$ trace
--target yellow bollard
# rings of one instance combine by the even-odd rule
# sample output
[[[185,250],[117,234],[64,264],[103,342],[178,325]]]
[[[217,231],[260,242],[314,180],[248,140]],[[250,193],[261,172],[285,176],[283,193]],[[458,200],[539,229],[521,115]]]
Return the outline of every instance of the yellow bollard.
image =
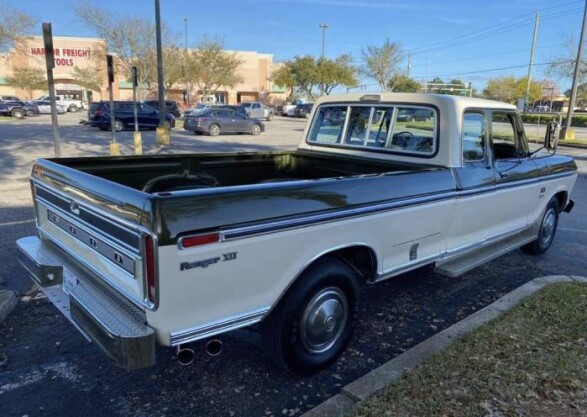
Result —
[[[113,156],[119,156],[120,154],[120,148],[119,143],[115,142],[111,142],[110,145],[110,155]]]
[[[170,146],[170,138],[169,129],[166,127],[157,127],[156,132],[156,137],[157,135],[156,141],[157,145],[162,146]]]
[[[135,131],[133,135],[134,141],[134,145],[135,155],[142,155],[142,139],[141,134],[139,131]]]
[[[566,129],[564,140],[574,140],[575,138],[575,130],[570,128],[567,131]]]

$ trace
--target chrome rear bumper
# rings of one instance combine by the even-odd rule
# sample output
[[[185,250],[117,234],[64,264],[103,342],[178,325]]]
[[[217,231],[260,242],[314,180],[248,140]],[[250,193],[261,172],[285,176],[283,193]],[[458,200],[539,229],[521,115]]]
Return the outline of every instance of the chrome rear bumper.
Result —
[[[52,243],[34,236],[18,239],[19,261],[35,283],[39,285],[49,299],[72,323],[87,339],[94,342],[119,366],[129,369],[145,368],[155,364],[155,331],[147,325],[145,314],[106,284],[79,266]]]

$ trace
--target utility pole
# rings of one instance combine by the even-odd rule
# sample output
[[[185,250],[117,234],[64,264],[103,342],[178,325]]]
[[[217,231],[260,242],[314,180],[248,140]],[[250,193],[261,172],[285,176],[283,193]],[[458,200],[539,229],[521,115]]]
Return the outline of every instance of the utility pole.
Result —
[[[321,56],[322,60],[324,59],[325,55],[325,37],[326,29],[330,28],[328,24],[321,23],[323,24],[319,24],[319,27],[322,28],[323,32],[322,43],[322,49]]]
[[[157,130],[157,145],[170,145],[169,132],[165,127],[166,115],[166,111],[164,97],[163,62],[162,49],[161,28],[160,7],[159,0],[155,0],[155,13],[156,35],[157,70],[158,94],[159,122]]]
[[[186,66],[188,58],[188,18],[184,16],[185,32],[185,57],[184,64],[186,80],[187,80],[188,75],[187,74],[187,70]],[[186,81],[186,103],[189,108],[190,105],[190,86],[189,81]]]
[[[412,63],[411,65],[411,54],[412,53],[408,52],[408,58],[407,71],[407,75],[408,79],[410,76]]]
[[[535,50],[536,46],[538,29],[540,15],[536,12],[535,19],[534,30],[530,58],[527,77],[527,81],[526,90],[524,98],[525,108],[528,109],[529,107],[528,105],[530,89],[531,81],[531,74],[534,57]]]
[[[574,74],[572,86],[568,112],[564,130],[565,140],[568,130],[570,129],[573,112],[576,99],[577,89],[578,85],[580,68],[582,63],[583,50],[584,44],[584,38],[587,27],[587,0],[584,9],[583,24],[580,37],[578,50],[576,59],[575,64]]]

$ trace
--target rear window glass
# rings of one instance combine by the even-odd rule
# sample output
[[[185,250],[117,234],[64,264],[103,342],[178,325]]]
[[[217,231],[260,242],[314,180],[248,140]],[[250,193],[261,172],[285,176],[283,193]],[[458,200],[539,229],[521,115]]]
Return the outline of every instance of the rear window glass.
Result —
[[[434,109],[420,106],[386,105],[358,105],[322,105],[315,114],[308,140],[309,143],[332,146],[377,148],[381,150],[397,153],[409,153],[418,156],[427,156],[432,155],[436,152],[437,114]]]

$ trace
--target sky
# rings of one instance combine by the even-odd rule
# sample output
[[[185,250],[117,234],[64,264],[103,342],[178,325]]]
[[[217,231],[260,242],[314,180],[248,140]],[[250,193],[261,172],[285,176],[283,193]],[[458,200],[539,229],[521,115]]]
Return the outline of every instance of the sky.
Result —
[[[420,80],[439,77],[447,81],[454,78],[472,83],[475,88],[483,88],[489,78],[512,75],[519,77],[527,75],[536,12],[540,15],[532,79],[544,79],[544,64],[557,59],[568,50],[564,43],[570,38],[579,41],[585,1],[555,0],[210,0],[160,0],[162,21],[178,34],[180,45],[185,43],[186,17],[188,46],[192,47],[205,34],[222,38],[226,49],[255,51],[272,54],[275,61],[284,61],[298,55],[321,56],[323,31],[318,25],[328,24],[325,34],[325,57],[332,58],[344,54],[351,54],[356,65],[362,63],[362,52],[366,46],[381,46],[386,38],[401,44],[406,56],[400,66],[407,71],[409,53],[411,62],[410,77]],[[53,36],[95,37],[75,15],[74,10],[80,0],[29,0],[18,4],[10,3],[43,22],[52,22]],[[117,16],[139,16],[155,20],[155,0],[101,0],[91,3]],[[376,89],[374,80],[362,79],[366,91]],[[571,80],[557,79],[562,92],[570,86]]]

